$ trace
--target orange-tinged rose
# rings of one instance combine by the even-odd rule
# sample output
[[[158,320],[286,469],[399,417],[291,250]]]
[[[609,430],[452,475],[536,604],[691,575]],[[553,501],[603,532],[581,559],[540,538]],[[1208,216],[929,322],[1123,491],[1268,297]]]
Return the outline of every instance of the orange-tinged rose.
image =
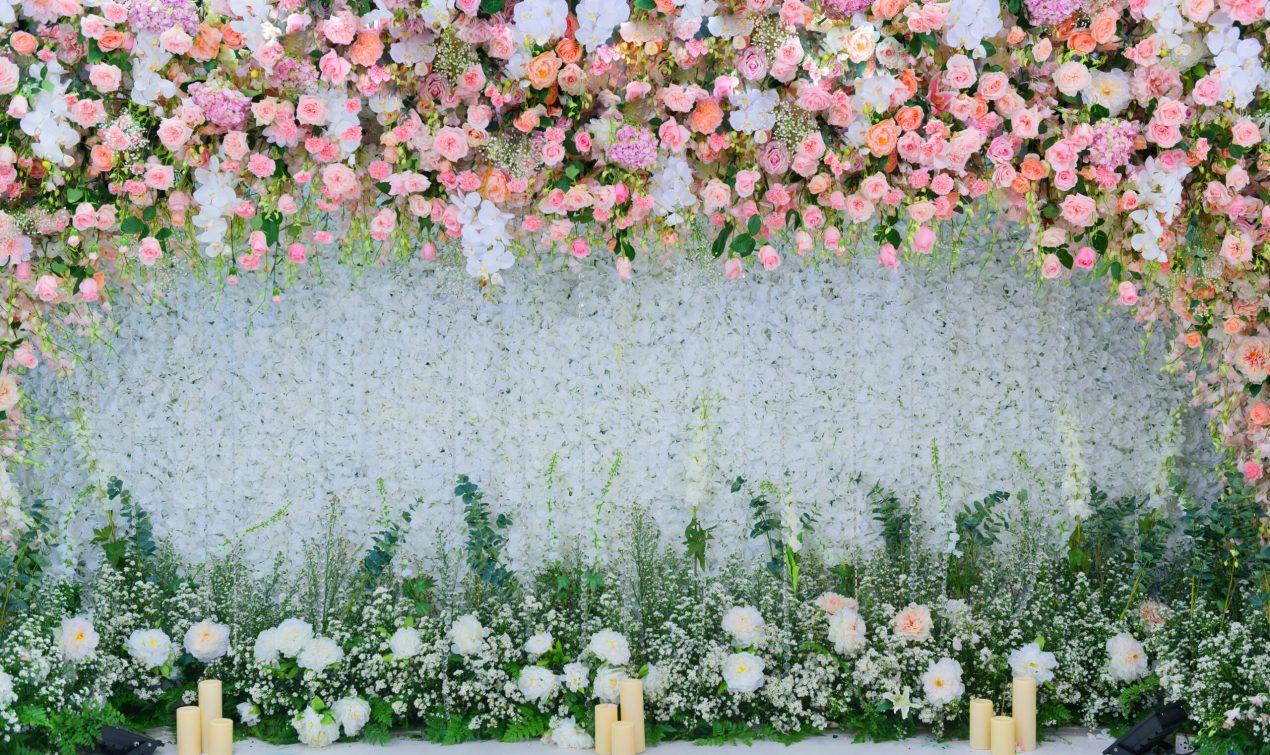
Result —
[[[213,27],[205,24],[200,27],[199,33],[194,42],[189,55],[196,60],[203,61],[209,61],[217,56],[222,37],[221,32]]]
[[[124,34],[117,30],[111,29],[103,33],[101,37],[96,41],[100,49],[106,52],[112,51],[121,47],[125,40]]]
[[[565,64],[577,63],[582,58],[582,50],[580,45],[574,40],[570,38],[565,38],[556,46],[556,53],[560,59]]]
[[[888,118],[872,126],[866,135],[866,143],[871,153],[876,157],[881,157],[891,154],[895,149],[899,134],[899,130],[894,120]]]
[[[509,195],[508,184],[506,178],[502,172],[498,170],[491,169],[485,174],[481,194],[487,199],[496,204],[501,204],[505,202]]]
[[[879,18],[886,19],[894,18],[907,4],[907,0],[874,0],[872,7],[874,12]]]
[[[1027,155],[1020,166],[1020,171],[1025,177],[1031,181],[1037,181],[1042,179],[1049,173],[1046,165],[1037,155]]]
[[[11,46],[18,55],[30,55],[35,52],[38,45],[38,41],[34,35],[24,31],[20,31],[13,34],[9,40]]]
[[[1200,333],[1196,331],[1190,331],[1185,336],[1185,343],[1190,348],[1198,348],[1202,342],[1202,337]]]
[[[1095,39],[1091,33],[1084,30],[1080,30],[1072,35],[1068,40],[1068,46],[1073,50],[1085,54],[1089,54],[1095,49],[1096,45]]]
[[[670,14],[676,10],[676,5],[674,0],[656,0],[656,5],[659,12],[663,14]]]
[[[547,51],[533,58],[526,67],[526,75],[534,89],[544,89],[550,87],[555,81],[557,73],[561,65],[561,61],[554,51]]]
[[[384,46],[377,32],[363,31],[357,37],[348,52],[348,57],[353,63],[367,67],[373,66],[383,53]]]
[[[1025,194],[1029,191],[1030,183],[1028,179],[1021,173],[1017,173],[1011,183],[1011,188],[1015,191],[1021,194]]]
[[[917,129],[921,124],[923,116],[923,112],[921,108],[916,106],[906,106],[901,108],[896,114],[896,120],[901,129],[905,131],[911,131]]]
[[[1117,26],[1117,13],[1110,11],[1105,11],[1093,19],[1090,31],[1097,44],[1107,44],[1115,41],[1117,36],[1116,32]]]
[[[1055,25],[1053,32],[1053,37],[1059,40],[1067,39],[1077,28],[1077,21],[1075,16],[1071,16]]]
[[[1012,27],[1007,36],[1007,44],[1014,46],[1018,45],[1025,38],[1026,34],[1022,28],[1016,25],[1017,26]]]
[[[900,80],[908,92],[908,97],[910,98],[916,95],[918,91],[918,82],[917,77],[912,69],[907,69],[901,73]]]
[[[235,31],[226,24],[219,27],[224,43],[232,49],[240,49],[244,43],[243,37],[239,33]]]
[[[715,132],[722,123],[723,115],[721,107],[712,99],[703,99],[698,102],[688,118],[688,125],[695,131],[704,135],[709,135]]]

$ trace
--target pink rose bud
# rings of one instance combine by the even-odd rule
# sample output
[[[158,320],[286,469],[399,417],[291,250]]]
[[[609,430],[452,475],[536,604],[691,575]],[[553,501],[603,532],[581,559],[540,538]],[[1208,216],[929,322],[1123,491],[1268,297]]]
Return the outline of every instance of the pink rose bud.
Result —
[[[437,256],[437,247],[431,242],[425,242],[422,247],[421,252],[422,259],[426,261],[434,261]]]
[[[288,246],[288,259],[292,262],[298,264],[305,262],[307,258],[307,254],[305,246],[302,243],[294,242]]]
[[[734,281],[740,278],[743,272],[743,266],[740,258],[732,257],[727,260],[724,265],[724,270],[725,278],[730,281]]]
[[[1118,287],[1118,295],[1119,303],[1126,306],[1132,306],[1136,304],[1138,300],[1138,293],[1136,285],[1130,281],[1122,281]]]

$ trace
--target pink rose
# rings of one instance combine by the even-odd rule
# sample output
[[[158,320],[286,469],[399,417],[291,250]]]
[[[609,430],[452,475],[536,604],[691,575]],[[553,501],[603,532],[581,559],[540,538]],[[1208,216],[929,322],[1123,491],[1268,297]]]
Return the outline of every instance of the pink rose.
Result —
[[[1092,224],[1095,218],[1096,204],[1091,198],[1081,194],[1073,194],[1065,197],[1060,205],[1062,216],[1067,222],[1082,228],[1087,227]]]
[[[333,84],[339,85],[343,84],[352,68],[352,64],[340,56],[333,50],[328,50],[319,60],[318,67],[322,75]]]
[[[1117,290],[1119,303],[1126,306],[1132,306],[1138,302],[1138,294],[1136,285],[1130,281],[1122,281],[1118,286]]]
[[[741,260],[736,257],[729,257],[724,264],[724,274],[726,279],[730,281],[734,281],[740,278],[743,273],[743,266]]]
[[[144,175],[145,182],[148,187],[160,191],[165,191],[171,188],[174,182],[174,170],[172,166],[168,166],[155,164],[149,164],[146,168]]]
[[[193,46],[193,39],[179,26],[173,25],[161,34],[159,38],[160,45],[167,51],[175,55],[183,55],[189,52]]]
[[[162,249],[159,241],[154,237],[150,236],[143,239],[138,247],[137,252],[138,259],[143,265],[149,266],[155,263],[162,255]]]
[[[1261,135],[1256,123],[1246,118],[1241,118],[1232,125],[1232,139],[1235,144],[1242,147],[1249,147],[1261,142]]]
[[[99,63],[92,66],[89,71],[89,81],[99,91],[105,93],[117,91],[122,79],[122,71],[116,66],[105,63]]]
[[[296,264],[304,263],[307,259],[307,251],[304,245],[299,242],[293,242],[288,247],[287,251],[289,261]]]
[[[737,70],[744,79],[751,81],[756,81],[765,77],[768,70],[766,56],[762,50],[751,45],[741,52],[736,61]]]
[[[1079,268],[1087,270],[1093,267],[1097,258],[1097,252],[1092,248],[1088,246],[1083,246],[1078,251],[1074,259],[1074,265]]]
[[[434,134],[432,146],[433,150],[443,158],[452,162],[457,162],[468,155],[469,147],[466,133],[461,129],[454,127],[443,127]]]
[[[1042,276],[1047,279],[1053,279],[1058,277],[1063,271],[1063,266],[1056,254],[1050,253],[1043,258],[1041,269]]]
[[[879,254],[879,261],[886,269],[895,269],[898,265],[898,255],[896,247],[889,243],[882,245]]]
[[[1232,266],[1238,267],[1252,260],[1252,244],[1246,236],[1227,233],[1222,242],[1220,252],[1221,256]]]
[[[161,121],[158,130],[158,136],[161,143],[169,150],[174,151],[183,146],[192,134],[192,129],[183,120],[176,118],[168,118]]]
[[[7,58],[0,57],[0,94],[8,95],[17,90],[21,75],[19,67]]]
[[[230,131],[224,135],[222,142],[222,147],[225,153],[233,160],[237,161],[242,159],[249,151],[246,133],[241,131]]]
[[[1263,467],[1258,461],[1250,460],[1243,465],[1243,472],[1245,477],[1248,482],[1253,482],[1260,479],[1264,472]]]
[[[59,281],[55,276],[46,274],[40,276],[37,280],[35,287],[35,294],[41,301],[48,302],[52,302],[57,298]]]
[[[703,207],[706,212],[710,212],[727,207],[731,200],[731,192],[728,186],[718,179],[712,179],[702,190]]]
[[[760,172],[752,170],[741,170],[736,174],[734,187],[737,193],[741,197],[749,197],[754,191],[757,181],[762,176]]]

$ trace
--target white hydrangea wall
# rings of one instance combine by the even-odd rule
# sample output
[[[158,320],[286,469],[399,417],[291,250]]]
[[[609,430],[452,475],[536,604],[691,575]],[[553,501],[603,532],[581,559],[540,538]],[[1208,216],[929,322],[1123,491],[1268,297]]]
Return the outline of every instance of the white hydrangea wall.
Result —
[[[932,538],[941,538],[949,509],[993,490],[1028,487],[1041,514],[1066,517],[1062,478],[1075,473],[1117,494],[1156,490],[1164,460],[1191,441],[1172,419],[1187,389],[1162,372],[1159,343],[1142,350],[1140,331],[1123,312],[1103,310],[1104,293],[1091,284],[1036,283],[1002,259],[945,269],[887,271],[867,261],[722,281],[715,270],[680,269],[623,283],[595,270],[574,276],[516,272],[494,304],[483,299],[459,271],[327,270],[325,280],[295,285],[277,305],[252,284],[217,291],[193,280],[179,283],[158,302],[117,304],[118,332],[107,346],[93,347],[75,376],[32,387],[54,425],[44,469],[24,476],[29,495],[40,490],[66,507],[84,485],[117,474],[156,518],[157,532],[197,559],[240,539],[265,567],[276,553],[292,553],[333,496],[350,533],[367,541],[386,511],[376,485],[382,479],[391,513],[421,499],[408,539],[411,552],[430,560],[439,541],[457,549],[463,540],[460,505],[450,494],[457,473],[468,473],[515,522],[509,547],[518,569],[534,567],[564,543],[591,549],[627,506],[649,505],[667,538],[678,541],[695,503],[707,524],[717,523],[715,553],[746,549],[747,500],[726,490],[733,476],[778,482],[789,498],[820,512],[819,542],[835,553],[877,542],[864,494],[875,481],[922,500]],[[101,505],[91,500],[75,509],[72,543],[86,539]],[[944,495],[937,496],[931,447],[938,446]],[[285,508],[284,518],[244,535]]]

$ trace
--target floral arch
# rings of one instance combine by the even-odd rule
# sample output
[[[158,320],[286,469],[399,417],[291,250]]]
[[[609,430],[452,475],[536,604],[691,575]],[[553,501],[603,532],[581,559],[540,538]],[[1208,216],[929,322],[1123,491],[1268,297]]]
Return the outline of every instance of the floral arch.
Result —
[[[1240,557],[1266,573],[1270,484],[1270,399],[1260,395],[1270,364],[1270,280],[1266,275],[1267,19],[1263,0],[483,0],[0,0],[0,295],[6,313],[0,347],[0,425],[9,465],[33,459],[21,383],[31,370],[68,368],[64,334],[95,333],[107,320],[112,299],[178,271],[230,284],[258,276],[283,298],[301,269],[325,263],[463,265],[475,295],[498,296],[504,270],[534,264],[560,276],[584,266],[611,268],[615,284],[672,262],[675,248],[712,260],[728,281],[799,263],[901,266],[950,251],[953,235],[1009,219],[1030,231],[1021,258],[1044,279],[1103,279],[1112,302],[1170,340],[1171,361],[1193,385],[1196,403],[1207,407],[1239,516],[1254,521]],[[29,536],[33,518],[7,497],[0,508],[0,532],[7,543]],[[479,493],[464,483],[459,492],[479,513]]]

